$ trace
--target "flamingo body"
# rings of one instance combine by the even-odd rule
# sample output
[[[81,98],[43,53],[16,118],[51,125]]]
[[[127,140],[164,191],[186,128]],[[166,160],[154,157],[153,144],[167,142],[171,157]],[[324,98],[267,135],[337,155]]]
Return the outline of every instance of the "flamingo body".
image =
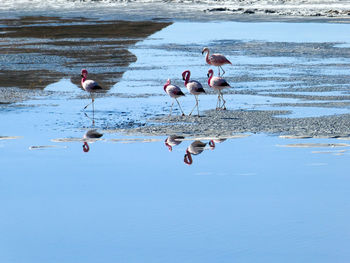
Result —
[[[90,148],[88,144],[88,141],[91,142],[95,141],[92,139],[97,139],[102,137],[104,135],[98,132],[97,133],[97,129],[92,129],[90,130],[89,130],[84,134],[83,139],[84,140],[83,149],[84,152],[89,152]]]
[[[84,82],[82,78],[82,83],[81,83],[84,90],[88,92],[92,92],[96,90],[102,89],[98,84],[96,81],[92,80],[84,80]]]
[[[196,103],[189,115],[191,115],[194,109],[197,107],[198,117],[199,115],[198,99],[197,96],[201,94],[205,94],[205,91],[201,83],[195,80],[190,80],[190,74],[191,74],[189,70],[187,70],[182,73],[183,80],[185,81],[185,86],[191,94],[195,96]]]
[[[98,129],[91,129],[89,130],[84,134],[83,139],[94,139],[99,138],[103,136],[104,135],[100,133],[96,130]]]
[[[164,90],[171,98],[175,99],[182,113],[182,117],[183,116],[185,115],[177,99],[178,98],[185,95],[178,86],[174,85],[172,85],[170,79],[168,79],[166,83],[163,88],[164,88]],[[169,115],[170,116],[172,112],[172,108],[174,103],[174,101],[171,106],[170,112]]]
[[[180,144],[184,138],[183,136],[171,135],[169,136],[168,136],[164,143],[168,147],[169,151],[172,151],[172,147]]]
[[[217,105],[216,109],[226,109],[225,105],[226,101],[223,98],[223,94],[220,92],[225,88],[230,88],[230,86],[227,82],[226,80],[221,77],[213,76],[213,70],[211,69],[209,69],[208,74],[208,85],[215,90],[219,91],[218,92],[218,98]],[[221,103],[221,98],[223,102],[222,105],[220,105]]]
[[[197,155],[203,152],[205,148],[206,144],[198,140],[197,140],[193,142],[192,142],[190,146],[186,149],[186,153],[184,156],[184,163],[191,165],[193,162],[192,155]]]
[[[205,92],[204,88],[203,87],[199,82],[195,80],[193,80],[189,81],[186,85],[187,90],[191,93],[191,94],[196,95],[204,94]]]
[[[206,62],[209,64],[215,66],[221,66],[225,64],[232,64],[224,55],[220,54],[213,54],[209,56],[209,52],[207,53]]]
[[[230,88],[230,85],[228,84],[226,80],[221,77],[214,76],[209,80],[211,81],[208,81],[209,86],[215,90],[221,90],[225,88]]]
[[[222,70],[224,75],[225,72],[221,66],[227,64],[232,64],[224,55],[220,54],[210,54],[209,48],[205,47],[202,51],[202,54],[206,52],[206,63],[210,65],[217,66],[219,69],[219,77],[220,75],[220,67]]]
[[[182,96],[186,96],[185,95],[178,86],[174,85],[171,85],[171,84],[166,87],[165,92],[172,98],[176,99]]]
[[[82,69],[81,74],[82,79],[81,80],[81,84],[84,90],[90,93],[91,99],[91,103],[87,104],[84,108],[85,109],[91,104],[92,104],[93,110],[94,113],[94,98],[92,94],[93,91],[100,90],[102,89],[98,84],[96,81],[92,80],[87,80],[88,71],[86,69]]]

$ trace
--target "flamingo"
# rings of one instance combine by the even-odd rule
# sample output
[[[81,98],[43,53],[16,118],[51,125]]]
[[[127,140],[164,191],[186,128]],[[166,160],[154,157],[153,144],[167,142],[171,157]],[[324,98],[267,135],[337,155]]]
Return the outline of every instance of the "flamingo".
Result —
[[[226,88],[230,88],[230,86],[226,81],[226,80],[221,77],[213,76],[213,74],[214,74],[212,69],[209,69],[207,76],[208,76],[208,85],[215,90],[218,90],[218,99],[217,103],[216,110],[221,109],[226,110],[225,103],[227,102],[223,99],[223,95],[221,92],[222,89]],[[221,101],[222,98],[223,103],[220,107]]]
[[[197,155],[203,152],[205,148],[206,144],[198,140],[197,140],[193,142],[192,142],[190,146],[186,149],[186,153],[184,156],[184,163],[191,165],[193,162],[192,155]]]
[[[90,149],[88,144],[87,141],[89,141],[91,139],[97,139],[102,137],[104,135],[100,133],[95,129],[90,129],[92,130],[89,130],[84,134],[83,139],[84,140],[83,149],[84,152],[89,152]]]
[[[167,137],[164,143],[165,143],[165,144],[168,148],[170,152],[172,151],[172,147],[180,144],[184,138],[183,136],[171,135]]]
[[[224,55],[220,54],[214,54],[210,55],[210,52],[208,47],[206,47],[202,50],[202,54],[205,54],[203,53],[207,52],[206,56],[206,60],[207,64],[215,66],[219,67],[218,68],[218,74],[220,77],[220,67],[223,72],[222,77],[225,73],[225,72],[223,68],[221,66],[225,64],[232,64]]]
[[[227,140],[226,138],[216,138],[218,139],[213,139],[209,141],[209,145],[212,150],[214,150],[216,146],[215,142],[216,143],[221,143]]]
[[[190,72],[191,71],[187,70],[182,73],[183,80],[185,81],[185,87],[187,88],[189,92],[195,96],[196,103],[192,110],[189,114],[189,116],[192,114],[193,110],[197,107],[198,116],[199,116],[198,99],[198,95],[203,94],[205,93],[205,89],[204,91],[202,84],[195,80],[190,80]]]
[[[172,85],[170,80],[169,78],[164,86],[164,90],[171,98],[175,99],[182,113],[182,116],[186,116],[185,115],[180,105],[180,104],[177,99],[178,98],[185,95],[178,86],[174,85]],[[170,116],[172,112],[172,109],[174,102],[173,100],[171,107],[169,116]]]
[[[88,104],[83,108],[85,109],[91,104],[92,104],[93,110],[94,112],[94,98],[92,94],[93,92],[97,90],[101,90],[102,89],[98,84],[98,83],[92,80],[87,80],[88,71],[86,69],[82,69],[81,74],[82,79],[81,80],[81,84],[84,90],[90,93],[91,99],[92,99],[91,103]]]

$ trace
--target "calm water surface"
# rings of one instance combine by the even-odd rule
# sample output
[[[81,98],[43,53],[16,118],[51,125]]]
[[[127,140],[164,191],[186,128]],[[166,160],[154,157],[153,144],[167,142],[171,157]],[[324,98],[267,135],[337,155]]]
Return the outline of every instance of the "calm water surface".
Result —
[[[92,127],[92,110],[87,110],[88,117],[81,111],[89,98],[68,79],[64,79],[44,89],[51,94],[11,105],[0,105],[1,136],[19,136],[14,138],[0,138],[0,203],[1,207],[0,228],[0,262],[8,263],[69,262],[306,262],[348,262],[350,258],[349,246],[350,242],[350,178],[347,171],[349,160],[349,140],[325,139],[286,139],[273,135],[257,134],[216,142],[214,148],[209,145],[211,138],[198,138],[194,135],[181,140],[169,150],[164,142],[168,135],[148,137],[115,133],[110,130],[123,125],[144,124],[149,117],[166,113],[169,108],[169,99],[163,95],[162,85],[169,76],[182,84],[181,73],[184,67],[191,67],[195,76],[205,83],[206,66],[200,52],[201,45],[221,46],[216,42],[222,35],[201,35],[198,40],[189,39],[190,33],[216,24],[174,24],[140,43],[130,50],[138,59],[106,96],[96,99],[95,127],[103,134],[100,140],[88,142],[89,152],[83,152],[83,136]],[[318,32],[319,24],[301,24],[294,30],[316,33],[312,36],[305,34],[296,37],[288,31],[291,24],[224,24],[219,28],[226,33],[229,41],[243,40],[301,42],[306,39],[310,42],[350,42],[344,31],[349,25],[321,25],[330,28],[329,35]],[[263,96],[229,94],[227,98],[230,109],[266,109],[280,102],[299,102],[295,99],[269,98]],[[233,81],[245,69],[244,57],[266,62],[276,68],[276,57],[272,59],[236,54],[239,63],[229,70],[228,78]],[[184,164],[184,156],[188,148],[197,138],[206,144],[197,155],[192,155],[192,165]],[[215,94],[201,98],[201,110],[212,108]],[[283,88],[285,83],[267,79],[261,83]],[[315,111],[297,108],[294,114],[317,115]],[[188,95],[183,101],[184,108],[192,107],[194,100]],[[250,83],[246,82],[237,89],[245,89]],[[287,63],[289,58],[280,57],[280,62]],[[291,58],[297,64],[307,61]],[[333,109],[326,114],[340,113]],[[197,41],[199,46],[190,45]]]

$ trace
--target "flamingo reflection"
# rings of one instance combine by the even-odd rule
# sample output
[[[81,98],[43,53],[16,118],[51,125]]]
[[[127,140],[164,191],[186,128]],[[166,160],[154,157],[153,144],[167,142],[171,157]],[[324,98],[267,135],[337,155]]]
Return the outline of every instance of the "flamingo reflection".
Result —
[[[83,139],[84,140],[83,149],[84,152],[89,152],[90,148],[88,144],[88,142],[94,142],[96,138],[97,139],[100,138],[104,135],[103,134],[98,132],[97,129],[90,129],[84,134]]]
[[[215,138],[217,139],[213,139],[209,141],[209,145],[212,150],[214,150],[216,146],[216,143],[221,143],[227,140],[226,138]]]
[[[191,165],[193,162],[192,155],[197,155],[203,152],[207,144],[208,143],[204,143],[198,140],[194,140],[196,141],[192,142],[190,146],[186,149],[186,153],[184,156],[184,163]]]
[[[171,135],[167,137],[164,143],[165,143],[165,144],[168,148],[170,152],[172,151],[172,147],[178,145],[182,142],[184,138],[183,136]]]

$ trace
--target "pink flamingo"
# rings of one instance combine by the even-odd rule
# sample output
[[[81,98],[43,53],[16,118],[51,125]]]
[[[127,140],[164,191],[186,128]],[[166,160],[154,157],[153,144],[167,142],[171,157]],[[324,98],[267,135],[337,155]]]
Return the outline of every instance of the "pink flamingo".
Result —
[[[226,80],[221,77],[219,77],[213,76],[213,70],[211,69],[210,68],[207,75],[208,77],[208,85],[215,90],[218,90],[218,99],[217,103],[216,110],[221,109],[226,110],[225,104],[226,102],[223,97],[223,95],[221,92],[222,89],[226,88],[230,88],[230,86],[226,81]],[[221,101],[222,98],[223,103],[220,107]]]
[[[93,141],[93,139],[97,139],[102,137],[104,135],[100,133],[95,129],[90,129],[92,130],[89,130],[84,134],[83,139],[84,140],[83,149],[84,152],[89,152],[90,148],[88,144],[88,141]]]
[[[185,95],[178,86],[174,85],[172,85],[170,80],[169,78],[164,86],[164,90],[171,98],[175,99],[182,113],[182,116],[186,116],[185,115],[180,105],[180,104],[177,99],[178,98]],[[174,102],[173,100],[171,107],[169,116],[171,115]]]
[[[206,47],[202,50],[202,54],[205,54],[203,53],[207,52],[206,56],[206,60],[207,64],[215,66],[219,67],[218,68],[219,73],[218,74],[220,77],[220,68],[221,68],[223,72],[222,77],[225,73],[225,72],[223,68],[221,66],[225,64],[232,64],[224,55],[220,54],[213,54],[211,55],[209,54],[210,52],[208,47]]]
[[[186,153],[184,156],[184,163],[191,165],[193,162],[192,155],[197,155],[203,152],[205,148],[206,144],[198,140],[197,140],[193,142],[192,142],[190,146],[186,149]]]
[[[88,104],[83,108],[85,109],[91,104],[92,104],[93,110],[94,112],[94,98],[92,94],[93,92],[97,90],[101,90],[102,89],[98,84],[98,83],[92,80],[87,80],[88,71],[86,69],[82,69],[81,74],[82,79],[81,80],[81,84],[84,90],[90,93],[91,99],[92,99],[91,103]]]
[[[216,139],[213,139],[209,141],[209,145],[212,150],[214,150],[216,146],[215,142],[216,143],[221,143],[227,140],[226,138],[220,138]]]
[[[203,94],[205,94],[205,91],[202,86],[198,81],[194,80],[190,80],[190,72],[191,71],[187,70],[182,73],[183,80],[185,81],[185,86],[188,90],[189,92],[195,96],[196,103],[192,110],[189,114],[189,116],[192,114],[193,110],[197,107],[198,116],[199,116],[198,97],[198,95]]]
[[[168,148],[170,152],[172,151],[172,147],[180,144],[184,138],[183,136],[171,135],[167,137],[164,143],[165,143],[165,144]]]

